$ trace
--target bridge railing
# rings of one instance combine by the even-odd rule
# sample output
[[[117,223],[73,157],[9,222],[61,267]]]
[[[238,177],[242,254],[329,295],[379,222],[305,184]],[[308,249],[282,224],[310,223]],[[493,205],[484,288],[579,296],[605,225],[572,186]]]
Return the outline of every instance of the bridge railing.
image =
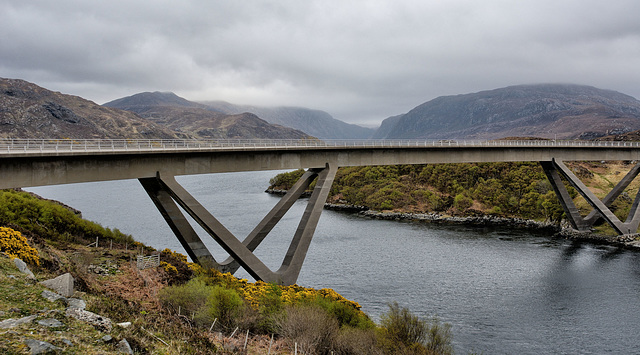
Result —
[[[203,140],[149,139],[27,139],[1,138],[0,143],[0,155],[9,153],[94,152],[134,152],[157,151],[194,150],[225,150],[271,148],[307,148],[328,147],[378,148],[411,147],[531,147],[535,146],[546,147],[640,147],[640,142],[603,141],[559,140],[452,140],[448,139],[432,140],[379,140],[373,139],[351,140],[303,139],[233,139]]]

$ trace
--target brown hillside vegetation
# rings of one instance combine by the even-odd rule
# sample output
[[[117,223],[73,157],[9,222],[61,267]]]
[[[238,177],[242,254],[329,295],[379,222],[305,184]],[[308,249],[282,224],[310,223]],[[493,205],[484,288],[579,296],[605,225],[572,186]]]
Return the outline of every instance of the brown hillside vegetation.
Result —
[[[103,138],[169,139],[187,136],[177,134],[171,130],[144,119],[130,112],[104,107],[85,99],[48,90],[23,80],[0,78],[0,137],[21,138],[74,138],[78,139]]]

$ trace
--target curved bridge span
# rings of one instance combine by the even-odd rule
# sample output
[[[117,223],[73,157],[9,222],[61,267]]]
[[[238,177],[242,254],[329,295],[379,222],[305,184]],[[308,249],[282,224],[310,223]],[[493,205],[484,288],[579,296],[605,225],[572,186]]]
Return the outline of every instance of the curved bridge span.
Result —
[[[564,165],[563,161],[623,160],[640,161],[640,142],[615,142],[532,140],[463,141],[447,140],[428,141],[420,140],[198,140],[110,140],[0,139],[0,189],[123,179],[138,179],[153,201],[191,258],[199,263],[216,267],[223,271],[235,272],[241,266],[257,279],[292,285],[296,281],[338,167],[357,166],[411,164],[533,161],[540,163],[553,187],[573,228],[587,231],[599,218],[603,218],[620,234],[636,233],[640,222],[640,194],[637,195],[627,219],[623,223],[608,208],[640,172],[639,162],[603,200],[599,199]],[[303,176],[243,241],[238,239],[176,182],[175,176],[227,172],[292,169],[308,169]],[[273,272],[252,253],[303,192],[317,178],[315,188],[279,270]],[[230,254],[227,260],[219,262],[213,258],[178,206],[192,217],[215,240]],[[586,218],[580,215],[562,181],[572,184],[594,209]]]

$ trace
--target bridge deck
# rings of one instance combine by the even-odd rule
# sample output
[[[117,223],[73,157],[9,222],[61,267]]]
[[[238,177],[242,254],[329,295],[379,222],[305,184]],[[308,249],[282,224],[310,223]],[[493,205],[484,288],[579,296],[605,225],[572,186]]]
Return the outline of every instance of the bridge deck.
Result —
[[[445,163],[541,161],[550,161],[555,158],[566,161],[579,160],[640,160],[640,142],[559,141],[551,140],[539,141],[529,140],[517,141],[391,140],[359,140],[355,141],[333,140],[60,140],[38,139],[0,139],[0,188],[9,188],[152,177],[158,172],[168,176],[228,172],[307,168],[323,167],[329,162],[338,166],[352,166]]]

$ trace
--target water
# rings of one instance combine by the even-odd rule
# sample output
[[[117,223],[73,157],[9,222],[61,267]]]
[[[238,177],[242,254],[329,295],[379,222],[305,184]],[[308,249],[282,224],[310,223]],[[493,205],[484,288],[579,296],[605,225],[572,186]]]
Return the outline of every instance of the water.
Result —
[[[396,301],[421,317],[436,316],[452,325],[455,352],[462,355],[471,351],[488,354],[638,354],[640,334],[640,253],[612,247],[552,239],[546,236],[520,231],[370,220],[345,213],[324,210],[298,281],[300,285],[318,288],[328,287],[361,304],[364,311],[377,320],[389,302]],[[28,189],[45,197],[59,200],[81,210],[86,218],[133,235],[136,239],[160,249],[167,248],[184,252],[137,180],[34,188]],[[263,192],[269,179],[276,172],[259,172],[178,177],[179,181],[230,230],[242,239],[279,199]],[[273,271],[279,267],[298,222],[306,201],[300,200],[256,252]],[[225,253],[210,240],[208,244],[217,258],[223,258]],[[246,272],[239,272],[239,276],[250,278]]]

